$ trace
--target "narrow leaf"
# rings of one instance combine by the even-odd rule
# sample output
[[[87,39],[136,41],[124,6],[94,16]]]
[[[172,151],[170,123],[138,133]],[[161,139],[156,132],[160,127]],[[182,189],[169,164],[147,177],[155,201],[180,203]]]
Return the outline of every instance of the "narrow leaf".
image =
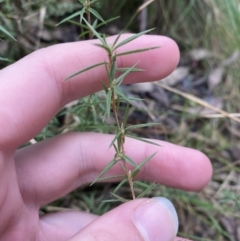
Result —
[[[117,186],[114,190],[113,193],[116,193],[126,182],[127,184],[128,179],[126,178],[122,180]]]
[[[10,32],[8,32],[5,28],[0,25],[0,31],[1,31],[14,40],[17,41]]]
[[[151,47],[149,48],[137,49],[135,50],[124,52],[116,54],[116,57],[120,56],[125,55],[133,54],[141,52],[153,50],[158,48],[160,47]]]
[[[128,70],[130,68],[117,68],[116,71],[120,72],[124,72]],[[145,71],[145,70],[137,68],[134,68],[130,71],[133,72],[141,72]]]
[[[99,65],[103,65],[106,63],[104,62],[100,63],[99,63],[88,67],[76,72],[76,73],[73,74],[66,78],[65,81],[71,78],[76,76],[77,75],[87,71],[96,67],[101,66]]]
[[[117,161],[115,157],[114,157],[112,161],[108,163],[108,164],[103,170],[96,178],[91,184],[90,186],[92,186],[97,180],[98,182],[98,179],[102,177],[109,169],[117,163]]]
[[[85,22],[88,27],[91,32],[92,30],[92,32],[102,43],[102,44],[107,46],[107,44],[97,31],[89,24],[87,20],[83,17],[84,22]]]
[[[104,21],[106,22],[104,23],[102,22],[95,27],[98,28],[106,24],[107,23],[111,22],[119,18],[119,16],[115,17],[114,17]]]
[[[115,142],[119,137],[121,134],[121,132],[120,132],[116,134],[109,147],[110,148]]]
[[[115,198],[121,202],[125,203],[126,202],[131,201],[127,199],[125,199],[114,193],[111,193],[111,195],[115,197]]]
[[[88,27],[83,24],[82,23],[71,20],[68,20],[68,22],[69,22],[84,29],[87,29],[88,31]]]
[[[66,18],[62,20],[62,21],[55,25],[57,26],[75,17],[79,15],[86,10],[84,9],[83,9],[79,11],[74,13]]]
[[[89,11],[97,18],[105,24],[106,24],[106,23],[99,13],[93,9],[91,8],[89,8]]]
[[[152,185],[149,185],[140,181],[135,181],[134,180],[133,185],[135,185],[145,188],[150,188],[148,187]]]
[[[131,103],[130,99],[121,92],[118,88],[119,87],[114,87],[114,91],[121,97],[126,101],[130,103]]]
[[[12,61],[6,58],[4,58],[0,57],[0,61],[3,61],[12,62]]]
[[[158,146],[161,146],[158,144],[153,142],[146,139],[145,139],[131,135],[127,134],[126,136],[127,136],[134,139],[145,142],[151,144]]]
[[[131,70],[135,68],[135,67],[138,63],[138,62],[134,65],[121,75],[114,81],[116,85],[121,85],[122,82],[127,75],[131,72],[133,71]]]
[[[151,185],[138,196],[137,195],[137,199],[140,198],[144,197],[148,192],[155,188],[155,184],[153,184]]]
[[[148,157],[143,160],[137,167],[137,168],[134,169],[131,176],[133,178],[138,174],[142,166],[143,166],[155,156],[157,152],[154,153]]]
[[[132,159],[125,155],[120,155],[121,158],[128,163],[134,166],[135,167],[137,167],[137,165]]]
[[[114,179],[121,179],[126,177],[126,175],[116,175],[114,176],[110,176],[99,178],[98,181],[102,181]]]
[[[118,202],[120,201],[116,199],[110,199],[108,200],[104,200],[101,202],[105,203]]]
[[[135,129],[140,128],[149,127],[158,125],[161,123],[144,123],[146,124],[141,124],[129,126],[130,127],[125,128],[125,130]]]
[[[108,89],[108,88],[103,81],[100,81],[103,88],[106,94],[107,94],[109,90]]]
[[[137,34],[135,34],[129,37],[118,44],[114,49],[115,50],[120,47],[130,42],[143,35],[153,30],[155,28],[147,30],[141,32]]]
[[[104,49],[105,50],[109,53],[111,53],[111,51],[109,47],[105,45],[99,44],[94,44],[94,45]]]
[[[111,107],[111,102],[112,90],[111,89],[109,90],[108,91],[106,98],[106,114],[109,118],[110,115]]]
[[[118,35],[115,40],[113,44],[113,48],[115,46],[123,33],[123,29]]]

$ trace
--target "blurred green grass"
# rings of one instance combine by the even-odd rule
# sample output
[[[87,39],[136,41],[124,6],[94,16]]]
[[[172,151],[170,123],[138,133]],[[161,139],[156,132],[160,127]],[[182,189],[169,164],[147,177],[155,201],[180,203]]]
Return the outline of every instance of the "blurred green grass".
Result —
[[[238,156],[233,156],[233,148],[240,148],[239,136],[234,132],[239,128],[239,124],[227,118],[205,118],[188,113],[184,110],[199,105],[172,93],[173,103],[180,103],[184,107],[182,111],[176,111],[171,108],[153,112],[155,116],[166,115],[161,132],[163,138],[174,143],[198,149],[203,152],[211,159],[214,169],[213,179],[205,189],[198,193],[189,193],[161,186],[149,194],[150,197],[160,195],[168,197],[177,206],[180,222],[180,235],[195,240],[209,240],[220,241],[227,240],[236,241],[240,239],[236,231],[240,229],[239,195],[240,179],[239,161]],[[142,16],[138,16],[129,27],[129,31],[140,31],[141,21],[147,21],[147,28],[156,27],[154,34],[166,35],[172,38],[178,43],[183,57],[180,64],[185,65],[191,65],[191,62],[184,60],[187,53],[192,50],[201,48],[212,52],[214,57],[210,59],[204,59],[202,65],[195,69],[201,76],[208,76],[211,71],[240,48],[240,5],[238,0],[227,1],[223,0],[184,0],[180,1],[170,0],[157,0],[148,8],[146,20]],[[44,1],[14,1],[6,0],[0,2],[0,25],[9,31],[17,40],[16,42],[0,31],[0,57],[7,58],[14,62],[39,48],[66,41],[66,39],[53,37],[57,34],[47,38],[41,37],[41,28],[51,34],[58,29],[65,31],[64,26],[54,27],[60,20],[78,10],[80,6],[77,1],[58,1],[54,0]],[[35,140],[40,141],[63,132],[72,130],[85,131],[112,132],[102,126],[101,119],[95,114],[102,110],[101,95],[94,97],[89,119],[84,119],[89,99],[84,99],[65,109],[37,136]],[[80,188],[67,196],[43,208],[43,212],[52,211],[51,207],[78,208],[90,212],[101,214],[114,207],[107,204],[102,204],[101,200],[109,198],[109,191],[114,190],[114,185],[98,184],[94,187]],[[240,94],[239,86],[240,78],[239,69],[240,59],[228,66],[223,78],[211,95],[223,99],[223,109],[231,113],[240,113],[239,102]],[[109,25],[121,30],[143,1],[112,0],[110,5],[108,0],[103,0],[96,6],[105,19],[120,15],[121,19]],[[81,30],[68,24],[64,25],[73,32],[79,34]],[[176,119],[178,124],[175,129],[170,123],[172,119]],[[10,64],[0,60],[0,67],[2,68]],[[130,192],[126,186],[122,194],[128,196]],[[45,11],[44,18],[41,23],[41,14]],[[108,119],[108,124],[112,125],[114,120]],[[144,109],[132,109],[144,113]],[[137,134],[147,137],[146,132]]]

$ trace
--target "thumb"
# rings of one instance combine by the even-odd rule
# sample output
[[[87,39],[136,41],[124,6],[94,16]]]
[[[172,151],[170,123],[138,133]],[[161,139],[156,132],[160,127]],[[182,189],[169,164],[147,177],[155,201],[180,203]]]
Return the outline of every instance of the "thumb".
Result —
[[[68,241],[78,241],[82,240],[95,241],[111,241],[115,240],[126,241],[132,240],[137,241],[173,241],[176,236],[178,228],[178,218],[174,207],[168,199],[160,197],[149,199],[140,199],[128,202],[116,208],[100,217],[87,226]]]

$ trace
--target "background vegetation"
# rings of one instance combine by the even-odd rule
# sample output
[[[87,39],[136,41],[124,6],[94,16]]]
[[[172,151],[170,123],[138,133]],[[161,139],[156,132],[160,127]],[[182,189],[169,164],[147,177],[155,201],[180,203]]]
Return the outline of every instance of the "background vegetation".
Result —
[[[149,28],[156,27],[155,34],[167,35],[176,40],[181,50],[181,61],[174,75],[169,78],[155,84],[128,86],[124,88],[125,94],[145,98],[143,104],[134,103],[131,109],[130,123],[135,124],[150,122],[162,122],[161,126],[142,130],[134,133],[140,136],[160,139],[199,149],[211,159],[214,169],[214,174],[212,180],[204,190],[198,193],[189,193],[160,186],[150,193],[149,196],[165,196],[172,200],[177,208],[180,220],[180,235],[195,240],[212,240],[216,241],[227,240],[236,241],[240,240],[240,217],[239,206],[240,172],[239,168],[240,160],[239,104],[240,92],[239,84],[240,80],[238,51],[240,47],[240,5],[238,0],[184,0],[180,1],[172,0],[155,0],[147,9],[137,16],[128,29],[129,32],[138,32]],[[17,41],[0,31],[0,67],[2,68],[37,49],[58,43],[73,41],[77,41],[82,32],[78,26],[68,23],[56,27],[56,23],[80,9],[80,3],[76,0],[44,0],[1,0],[0,5],[0,26],[4,27]],[[86,110],[89,106],[88,99],[73,103],[64,108],[52,122],[33,140],[29,144],[71,130],[105,132],[100,119],[94,113],[102,110],[101,101],[102,96],[101,92],[92,99],[90,114],[86,120]],[[63,198],[49,205],[42,208],[41,212],[48,212],[70,208],[75,208],[99,214],[104,213],[114,206],[101,201],[109,198],[109,192],[116,187],[112,184],[97,185],[90,187],[82,187]],[[117,34],[124,27],[143,0],[126,1],[111,0],[111,4],[106,0],[101,0],[96,6],[105,20],[120,14],[121,18],[100,29],[108,35]],[[127,187],[121,191],[121,196],[127,197],[131,194]],[[114,122],[110,117],[107,121],[110,125]]]

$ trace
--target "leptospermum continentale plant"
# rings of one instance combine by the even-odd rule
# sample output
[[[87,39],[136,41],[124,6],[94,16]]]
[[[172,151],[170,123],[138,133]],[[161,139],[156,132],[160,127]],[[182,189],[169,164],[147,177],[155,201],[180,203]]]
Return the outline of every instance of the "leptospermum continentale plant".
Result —
[[[120,38],[123,31],[118,35],[113,43],[108,43],[105,35],[100,34],[97,30],[97,28],[115,19],[115,18],[105,21],[103,19],[100,15],[92,6],[92,5],[100,0],[79,0],[82,6],[81,10],[64,19],[59,24],[68,21],[81,27],[83,29],[81,36],[88,34],[90,39],[96,37],[100,42],[93,44],[106,51],[108,58],[106,61],[100,63],[96,63],[73,74],[65,79],[65,82],[75,76],[99,66],[105,66],[106,72],[108,79],[107,83],[100,80],[100,81],[105,92],[105,104],[103,121],[112,114],[115,120],[115,136],[109,145],[109,148],[113,147],[115,151],[115,154],[113,158],[96,178],[91,185],[98,182],[115,179],[121,180],[113,192],[111,193],[114,199],[105,201],[119,201],[124,202],[130,201],[116,194],[119,189],[126,183],[128,183],[131,191],[132,199],[140,198],[146,195],[156,184],[150,184],[150,185],[140,181],[136,181],[135,178],[141,169],[156,153],[154,153],[138,164],[128,156],[125,150],[125,138],[127,137],[132,138],[152,144],[158,145],[150,141],[130,134],[127,132],[137,128],[150,127],[159,123],[150,123],[127,126],[127,123],[131,101],[136,99],[127,97],[122,91],[120,87],[127,75],[132,72],[139,72],[144,70],[137,68],[137,63],[129,68],[119,68],[116,66],[117,58],[120,56],[133,54],[145,51],[150,51],[159,47],[152,47],[141,49],[136,49],[126,52],[118,52],[119,48],[125,45],[139,37],[151,31],[152,29],[144,31],[140,33],[131,35],[131,36],[123,40]],[[123,171],[123,175],[107,176],[107,172],[116,164],[121,164]],[[138,8],[137,12],[132,19],[144,8],[154,0],[150,0]],[[120,114],[119,109],[120,103],[125,103],[124,115],[123,113],[119,119]],[[136,187],[141,187],[143,191],[140,195],[136,196],[134,189]],[[72,21],[72,19],[78,16],[80,17],[79,22]],[[93,15],[96,20],[91,24],[91,15]]]

